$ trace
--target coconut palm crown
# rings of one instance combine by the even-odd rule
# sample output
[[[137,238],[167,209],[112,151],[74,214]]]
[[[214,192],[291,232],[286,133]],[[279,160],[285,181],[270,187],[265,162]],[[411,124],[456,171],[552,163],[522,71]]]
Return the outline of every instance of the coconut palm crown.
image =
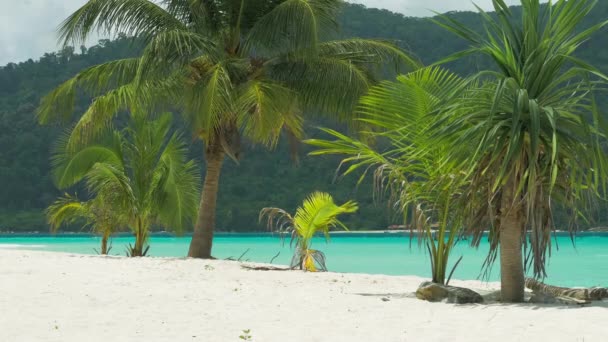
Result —
[[[81,42],[96,30],[106,34],[125,33],[144,41],[145,47],[140,57],[114,61],[87,69],[66,82],[44,98],[39,109],[39,120],[43,123],[68,118],[73,111],[74,97],[81,91],[95,98],[88,109],[80,118],[70,138],[70,145],[74,146],[96,135],[112,122],[112,118],[124,108],[168,106],[183,112],[195,136],[205,143],[206,173],[198,218],[189,252],[192,257],[211,257],[216,202],[221,166],[226,155],[238,160],[241,137],[271,147],[275,145],[282,133],[294,141],[302,137],[303,110],[343,119],[347,118],[358,98],[372,85],[388,63],[395,66],[418,66],[417,62],[394,45],[384,41],[360,39],[337,40],[338,34],[336,20],[342,0],[166,0],[158,2],[146,0],[90,0],[61,24],[60,35],[64,43]]]

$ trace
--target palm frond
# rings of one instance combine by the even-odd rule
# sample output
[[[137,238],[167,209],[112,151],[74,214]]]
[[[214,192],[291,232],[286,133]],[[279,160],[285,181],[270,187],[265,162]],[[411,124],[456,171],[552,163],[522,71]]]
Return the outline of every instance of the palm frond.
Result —
[[[187,26],[195,28],[198,32],[206,31],[211,36],[218,34],[223,25],[223,19],[221,3],[217,2],[202,0],[163,0],[162,3],[168,12]]]
[[[103,193],[114,193],[117,199],[117,201],[123,208],[131,213],[135,212],[137,208],[132,207],[135,200],[135,195],[128,176],[125,171],[111,164],[97,163],[90,170],[87,174],[86,180],[86,184],[89,191],[94,194]]]
[[[67,145],[69,149],[74,150],[81,146],[86,145],[98,138],[111,127],[113,118],[119,113],[123,111],[127,111],[134,106],[134,104],[141,100],[137,95],[137,91],[133,85],[129,84],[118,88],[96,98],[77,122],[70,135]]]
[[[135,78],[140,62],[139,58],[131,58],[127,59],[113,61],[91,67],[79,73],[53,90],[42,99],[40,105],[37,110],[37,117],[40,123],[47,124],[56,121],[68,121],[73,113],[75,98],[79,90],[90,96],[98,96],[117,87],[123,86],[132,82]]]
[[[342,2],[338,0],[285,0],[276,5],[271,11],[262,17],[254,24],[246,38],[244,45],[246,51],[253,51],[257,54],[267,55],[269,51],[291,51],[303,49],[310,49],[314,51],[322,40],[327,37],[337,29],[336,14]]]
[[[141,62],[138,68],[136,81],[138,84],[150,80],[166,78],[174,73],[176,69],[188,64],[193,58],[202,55],[213,55],[217,53],[217,46],[216,42],[201,34],[194,32],[177,29],[160,32],[155,35],[145,47],[140,58]]]
[[[286,211],[282,209],[278,208],[264,208],[260,211],[259,216],[259,221],[262,222],[266,217],[268,229],[272,232],[278,232],[280,233],[293,231],[293,217]]]
[[[192,225],[198,210],[198,200],[200,195],[198,189],[200,183],[199,168],[193,160],[188,161],[188,150],[182,139],[178,134],[174,134],[168,141],[159,158],[160,163],[155,171],[161,174],[162,181],[160,182],[157,196],[158,212],[159,220],[165,225],[179,232],[181,232]]]
[[[269,76],[276,81],[285,85],[297,93],[299,102],[303,107],[317,110],[323,113],[329,113],[344,120],[349,118],[360,96],[364,95],[373,84],[375,80],[373,75],[365,68],[352,62],[346,58],[324,57],[306,58],[278,61],[273,65],[269,66]]]
[[[425,165],[414,161],[435,160],[446,147],[439,144],[428,144],[433,137],[427,134],[432,122],[429,118],[431,114],[448,110],[452,104],[470,85],[470,81],[459,77],[441,68],[435,67],[428,67],[398,77],[396,81],[386,81],[370,89],[369,93],[360,99],[357,111],[359,120],[367,124],[370,130],[361,132],[363,139],[353,138],[333,130],[322,129],[336,140],[316,139],[307,140],[306,143],[318,147],[310,154],[315,155],[334,154],[345,155],[342,165],[351,165],[343,173],[348,174],[358,169],[382,168],[382,173],[398,168],[402,165],[408,165],[408,170],[402,170],[403,174],[415,175],[427,180]],[[364,141],[365,138],[383,137],[388,139],[394,147],[384,152],[376,152],[376,147]],[[430,145],[433,150],[427,150]]]
[[[294,227],[301,238],[305,240],[310,240],[316,232],[321,232],[328,236],[329,230],[334,227],[339,226],[344,228],[344,225],[336,218],[341,214],[357,212],[358,208],[357,204],[353,201],[349,201],[340,206],[336,205],[330,194],[319,192],[315,192],[305,199],[302,206],[297,209],[294,218]]]
[[[196,77],[194,85],[189,89],[187,114],[189,121],[192,125],[196,135],[208,144],[214,138],[214,130],[222,126],[222,124],[235,119],[235,115],[234,104],[232,100],[234,96],[234,90],[228,72],[222,63],[211,66],[209,69],[203,69]]]
[[[238,126],[242,128],[244,135],[255,142],[261,143],[272,148],[276,146],[282,130],[286,128],[297,138],[301,138],[303,134],[302,119],[297,110],[296,94],[291,90],[278,83],[272,81],[262,80],[251,81],[243,85],[239,91],[239,95],[237,99]]]
[[[70,43],[78,44],[85,42],[91,33],[96,31],[109,36],[115,33],[123,33],[129,36],[140,36],[144,38],[149,38],[159,32],[174,29],[185,29],[184,24],[158,4],[149,0],[90,0],[72,14],[60,25],[59,32],[60,40],[66,45]]]
[[[64,194],[64,196],[58,199],[49,206],[46,210],[47,220],[51,227],[51,231],[57,231],[59,227],[65,224],[70,224],[81,220],[87,223],[91,223],[91,214],[87,204],[68,194]]]
[[[421,62],[410,55],[400,48],[393,42],[384,40],[370,39],[352,38],[350,39],[336,40],[320,43],[318,48],[320,56],[329,56],[346,58],[357,64],[370,65],[381,67],[385,67],[392,64],[394,70],[398,71],[402,71],[406,69],[417,69],[422,66]]]
[[[106,146],[98,144],[83,147],[74,151],[68,148],[69,135],[65,135],[57,144],[54,150],[52,158],[53,174],[54,180],[57,186],[63,189],[72,186],[84,179],[93,166],[98,163],[106,163],[114,165],[121,168],[124,168],[122,157],[121,144],[121,139],[120,135],[116,135],[112,136],[112,143]]]

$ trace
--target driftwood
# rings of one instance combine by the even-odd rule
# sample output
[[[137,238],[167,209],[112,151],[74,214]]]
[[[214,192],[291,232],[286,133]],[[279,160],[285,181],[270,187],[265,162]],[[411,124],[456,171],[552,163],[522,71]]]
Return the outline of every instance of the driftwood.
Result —
[[[538,292],[533,292],[531,296],[528,301],[529,303],[542,304],[555,304],[578,305],[582,305],[591,304],[591,301],[587,300],[583,300],[570,297],[558,296],[553,295],[545,292],[541,292],[537,291]]]
[[[241,265],[241,267],[248,270],[265,271],[285,271],[294,270],[291,268],[280,267],[268,266],[255,266],[245,265]]]
[[[526,278],[525,283],[526,287],[536,293],[540,293],[554,297],[563,301],[579,304],[587,304],[594,300],[600,300],[608,298],[608,288],[601,288],[597,287],[591,288],[574,288],[560,287],[548,285],[531,278]]]
[[[456,303],[460,304],[473,303],[482,303],[483,299],[480,294],[472,290],[465,288],[445,285],[429,282],[423,282],[416,291],[416,298],[433,302],[442,301],[446,299],[448,303]]]

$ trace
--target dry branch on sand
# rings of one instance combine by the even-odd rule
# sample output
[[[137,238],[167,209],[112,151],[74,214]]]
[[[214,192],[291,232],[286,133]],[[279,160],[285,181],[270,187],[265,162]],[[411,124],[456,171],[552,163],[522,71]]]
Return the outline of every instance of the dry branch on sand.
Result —
[[[551,299],[561,301],[568,303],[583,304],[588,304],[592,301],[597,300],[602,300],[608,298],[608,288],[602,288],[598,287],[590,288],[571,288],[554,286],[545,284],[533,278],[526,278],[525,283],[526,287],[534,292],[535,295],[539,295]]]

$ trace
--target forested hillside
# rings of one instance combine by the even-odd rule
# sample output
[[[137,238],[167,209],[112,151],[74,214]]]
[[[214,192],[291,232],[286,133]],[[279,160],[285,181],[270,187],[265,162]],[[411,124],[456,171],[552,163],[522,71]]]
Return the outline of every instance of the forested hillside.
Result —
[[[11,63],[0,69],[0,230],[24,231],[29,230],[46,231],[46,227],[42,211],[60,192],[54,187],[50,175],[50,151],[57,138],[66,127],[41,127],[36,122],[34,113],[39,101],[47,92],[85,67],[106,61],[136,55],[139,47],[132,40],[122,37],[114,41],[102,40],[94,47],[67,48],[55,53],[47,53],[38,60],[30,60],[16,64]],[[340,201],[351,198],[360,202],[361,212],[344,220],[352,229],[383,229],[391,223],[398,223],[399,219],[392,216],[385,204],[374,205],[370,179],[356,189],[356,177],[334,181],[338,159],[308,157],[304,146],[299,152],[300,159],[297,165],[290,159],[287,145],[282,143],[276,151],[266,151],[260,147],[247,147],[239,165],[229,161],[224,166],[218,206],[218,229],[232,231],[247,231],[264,229],[257,223],[258,211],[264,206],[277,206],[291,210],[297,206],[307,194],[315,190],[323,190],[331,193]],[[346,5],[343,12],[341,35],[392,39],[415,54],[425,63],[431,63],[467,47],[463,42],[451,35],[428,19],[407,17],[384,10],[368,9],[359,5]],[[586,44],[581,57],[608,73],[608,39],[605,31]],[[450,67],[462,74],[468,74],[488,64],[481,58],[472,58]],[[592,24],[608,18],[608,2],[603,1],[598,4],[588,23]],[[473,25],[479,23],[479,14],[464,13],[450,13],[459,20]],[[202,147],[193,141],[192,152],[197,159],[202,160]],[[318,122],[308,122],[308,136],[316,135]],[[81,98],[79,105],[84,109],[89,99]]]

